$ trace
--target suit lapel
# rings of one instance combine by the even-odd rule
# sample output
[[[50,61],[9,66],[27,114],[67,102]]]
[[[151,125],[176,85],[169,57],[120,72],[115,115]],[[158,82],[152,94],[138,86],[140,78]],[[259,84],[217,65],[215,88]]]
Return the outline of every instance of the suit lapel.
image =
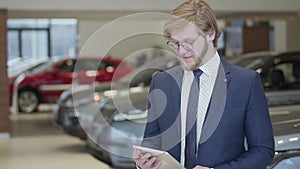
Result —
[[[171,96],[172,102],[170,103],[175,104],[172,106],[173,110],[173,115],[174,115],[176,119],[174,123],[176,125],[175,127],[178,138],[181,138],[181,116],[180,112],[181,104],[181,92],[182,84],[183,72],[184,72],[181,66],[179,66],[174,69],[174,72],[170,72],[171,77],[172,76],[176,83],[172,83],[171,91]]]
[[[225,62],[222,59],[221,62],[219,66],[218,73],[213,91],[210,102],[208,112],[207,112],[205,121],[203,125],[200,140],[200,144],[205,142],[213,133],[217,127],[222,117],[225,108],[227,87],[228,87],[231,80],[229,69],[229,65]]]

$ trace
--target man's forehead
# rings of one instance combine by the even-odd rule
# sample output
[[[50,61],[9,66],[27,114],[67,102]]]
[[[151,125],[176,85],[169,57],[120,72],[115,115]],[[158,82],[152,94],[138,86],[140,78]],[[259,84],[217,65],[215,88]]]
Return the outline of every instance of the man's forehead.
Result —
[[[200,34],[203,34],[204,35],[204,33],[202,33],[202,31],[198,29],[195,25],[191,24],[188,24],[186,25],[180,29],[177,29],[170,32],[171,38],[175,40],[182,40],[194,38],[196,36]]]

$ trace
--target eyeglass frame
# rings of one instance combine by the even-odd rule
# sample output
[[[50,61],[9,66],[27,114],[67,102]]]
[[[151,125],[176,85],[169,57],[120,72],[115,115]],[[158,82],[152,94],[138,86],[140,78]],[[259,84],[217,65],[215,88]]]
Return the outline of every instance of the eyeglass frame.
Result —
[[[167,42],[167,45],[174,50],[178,51],[176,50],[180,49],[178,48],[181,47],[188,51],[192,50],[193,48],[194,43],[198,40],[201,35],[202,34],[198,35],[196,39],[192,42],[186,42],[184,41],[180,42],[173,40],[169,39]],[[171,43],[173,44],[170,44]]]

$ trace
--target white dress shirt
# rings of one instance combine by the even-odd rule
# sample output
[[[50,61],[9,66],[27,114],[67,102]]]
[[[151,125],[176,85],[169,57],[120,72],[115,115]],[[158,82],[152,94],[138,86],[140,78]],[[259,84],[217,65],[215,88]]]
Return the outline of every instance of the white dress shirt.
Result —
[[[198,68],[203,71],[202,75],[200,77],[200,86],[198,106],[197,113],[197,149],[198,151],[198,146],[200,139],[202,127],[204,120],[209,104],[215,83],[217,75],[220,62],[220,58],[217,52],[216,53],[208,62]],[[181,114],[181,157],[180,162],[183,166],[185,163],[185,146],[186,124],[186,118],[188,101],[190,88],[193,81],[194,77],[193,71],[188,71],[184,70],[183,81],[182,79],[181,98],[181,110],[180,108]]]

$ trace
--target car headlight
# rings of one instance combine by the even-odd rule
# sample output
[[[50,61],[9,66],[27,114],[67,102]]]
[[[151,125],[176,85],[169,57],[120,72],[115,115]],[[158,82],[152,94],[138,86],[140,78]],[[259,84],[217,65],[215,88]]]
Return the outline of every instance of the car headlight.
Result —
[[[68,107],[74,107],[73,100],[73,98],[71,97],[69,98],[65,101],[65,106]]]
[[[146,118],[148,114],[148,110],[134,109],[135,110],[131,110],[127,112],[120,112],[120,111],[116,114],[114,115],[113,120],[116,121],[134,120],[144,119]]]

